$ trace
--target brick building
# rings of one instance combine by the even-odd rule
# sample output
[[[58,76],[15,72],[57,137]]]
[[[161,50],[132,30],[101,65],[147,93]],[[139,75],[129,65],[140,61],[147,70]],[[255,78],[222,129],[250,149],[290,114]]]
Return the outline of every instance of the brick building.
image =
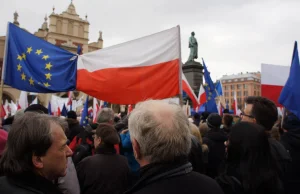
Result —
[[[220,79],[222,83],[223,94],[226,102],[228,102],[230,110],[231,108],[232,110],[232,106],[234,99],[234,92],[236,92],[237,97],[238,107],[239,109],[243,109],[245,102],[245,98],[249,96],[260,96],[261,94],[261,76],[260,72],[249,72],[251,73],[246,72],[248,73],[243,73],[232,75],[225,75]]]

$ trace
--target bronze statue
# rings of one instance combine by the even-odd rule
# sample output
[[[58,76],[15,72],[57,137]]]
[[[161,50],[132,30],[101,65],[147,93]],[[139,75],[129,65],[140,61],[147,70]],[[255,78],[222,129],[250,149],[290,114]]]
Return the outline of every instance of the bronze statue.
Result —
[[[198,44],[196,39],[195,36],[194,38],[195,34],[193,31],[191,34],[191,38],[190,36],[189,41],[190,54],[188,59],[188,63],[190,61],[195,61],[193,60],[198,58]]]

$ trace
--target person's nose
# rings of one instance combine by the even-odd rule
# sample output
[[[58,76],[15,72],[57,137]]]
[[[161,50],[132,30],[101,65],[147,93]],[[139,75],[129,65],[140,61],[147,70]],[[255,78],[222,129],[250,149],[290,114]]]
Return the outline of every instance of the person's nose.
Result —
[[[73,154],[73,153],[69,146],[67,146],[66,155],[67,157],[71,157]]]

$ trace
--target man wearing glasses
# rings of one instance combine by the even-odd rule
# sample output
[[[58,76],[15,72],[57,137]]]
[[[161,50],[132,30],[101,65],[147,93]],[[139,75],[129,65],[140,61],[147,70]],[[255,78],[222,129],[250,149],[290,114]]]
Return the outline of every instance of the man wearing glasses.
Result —
[[[267,134],[268,134],[270,146],[274,157],[278,162],[280,166],[281,176],[285,173],[287,166],[290,163],[291,159],[290,155],[280,142],[272,138],[271,139],[270,132],[271,130],[278,118],[278,113],[276,105],[273,102],[266,98],[262,97],[255,96],[251,96],[246,99],[246,106],[242,114],[241,115],[241,121],[246,122],[256,123],[263,126],[264,127]]]

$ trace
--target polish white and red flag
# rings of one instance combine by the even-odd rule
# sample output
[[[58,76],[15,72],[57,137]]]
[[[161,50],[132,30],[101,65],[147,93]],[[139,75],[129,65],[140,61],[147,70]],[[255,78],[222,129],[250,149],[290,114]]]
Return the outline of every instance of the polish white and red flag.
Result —
[[[238,115],[239,111],[238,113],[237,99],[236,94],[236,90],[234,93],[234,101],[232,107],[233,105],[234,115]]]
[[[188,82],[184,74],[182,72],[182,89],[185,93],[186,91],[186,93],[192,101],[193,105],[193,108],[196,109],[198,107],[199,103],[198,104],[198,99],[195,94]]]
[[[261,67],[261,96],[265,97],[273,101],[277,106],[277,107],[281,107],[281,106],[278,101],[279,97],[284,86],[288,78],[290,70],[290,66],[271,65],[269,64],[262,64]]]
[[[151,35],[121,44],[91,52],[78,56],[77,69],[77,90],[81,91],[96,98],[115,104],[134,104],[149,99],[163,99],[175,96],[180,94],[180,76],[181,72],[180,47],[180,27],[178,26],[173,28]]]
[[[97,117],[97,115],[100,109],[100,107],[98,103],[98,100],[95,98],[93,98],[93,121],[95,124]]]

